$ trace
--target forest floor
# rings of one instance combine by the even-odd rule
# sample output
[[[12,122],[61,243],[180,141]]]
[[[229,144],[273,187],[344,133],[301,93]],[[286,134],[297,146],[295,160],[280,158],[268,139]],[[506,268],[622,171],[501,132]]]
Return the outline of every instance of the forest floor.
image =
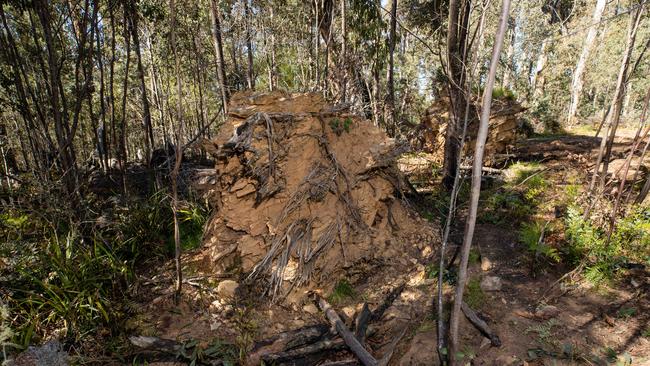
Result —
[[[475,246],[470,257],[470,274],[466,300],[501,338],[502,346],[495,347],[463,318],[462,326],[462,358],[472,365],[650,365],[650,276],[646,269],[621,270],[616,278],[594,285],[573,275],[573,266],[529,250],[521,241],[521,228],[525,223],[542,222],[547,245],[561,251],[565,242],[561,228],[562,216],[571,187],[582,185],[599,141],[586,135],[569,134],[538,137],[524,141],[517,149],[513,158],[516,167],[528,169],[525,179],[515,184],[506,184],[503,178],[486,178],[475,239]],[[133,321],[134,332],[170,339],[194,340],[206,346],[219,346],[212,340],[220,338],[241,348],[280,332],[322,322],[320,312],[312,306],[296,307],[263,305],[259,300],[250,299],[231,306],[214,299],[209,292],[220,279],[203,279],[187,274],[186,292],[181,305],[174,305],[171,300],[172,265],[167,269],[156,268],[141,304],[147,304],[141,316]],[[334,305],[345,320],[351,321],[363,303],[378,304],[390,289],[400,282],[407,282],[406,288],[388,310],[367,345],[373,354],[382,355],[389,349],[392,340],[402,335],[391,360],[391,365],[437,365],[435,318],[430,315],[431,300],[436,288],[435,265],[414,262],[412,268],[380,279],[360,269],[359,277],[351,281],[351,290],[333,294],[339,297]],[[424,215],[435,221],[444,216],[445,195],[436,196],[435,189],[426,205],[439,208]],[[451,232],[452,247],[462,239],[464,205],[459,206],[460,219]],[[487,277],[499,277],[501,284],[497,290],[481,284]],[[523,209],[516,198],[535,195]],[[624,143],[615,146],[614,156],[623,156]],[[340,351],[333,359],[352,359],[351,355]],[[429,193],[433,189],[426,184],[418,188]],[[192,263],[192,253],[186,253],[185,263]],[[169,366],[174,362],[148,363]],[[445,285],[445,292],[450,294],[452,287]]]
[[[476,255],[472,256],[468,294],[478,309],[502,340],[502,347],[490,347],[488,340],[472,331],[464,332],[465,356],[476,365],[558,365],[593,364],[650,365],[650,279],[648,270],[629,270],[621,272],[617,279],[596,285],[583,280],[571,281],[571,267],[544,257],[533,263],[534,254],[521,242],[521,224],[540,221],[547,229],[545,240],[549,245],[561,251],[565,242],[560,228],[567,191],[579,184],[583,184],[590,163],[597,152],[599,140],[591,136],[573,134],[533,138],[525,141],[517,148],[514,159],[534,167],[533,174],[539,174],[542,190],[535,199],[533,211],[522,216],[493,209],[500,197],[517,188],[496,182],[484,190],[482,209],[475,234]],[[497,276],[503,281],[500,291],[484,291],[470,284],[487,276]],[[614,156],[623,157],[625,144],[621,141],[614,147]],[[456,227],[458,243],[462,237],[462,223]],[[431,332],[432,340],[428,342],[431,349],[435,349],[434,336]]]

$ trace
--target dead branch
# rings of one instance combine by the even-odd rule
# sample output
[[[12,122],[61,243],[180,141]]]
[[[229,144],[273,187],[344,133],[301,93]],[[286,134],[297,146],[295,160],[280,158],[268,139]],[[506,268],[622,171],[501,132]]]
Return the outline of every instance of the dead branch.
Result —
[[[294,349],[273,354],[266,354],[261,357],[266,364],[272,365],[304,358],[325,351],[338,351],[343,350],[347,347],[345,341],[341,339],[325,339],[300,348]],[[253,365],[250,362],[249,365]]]
[[[333,361],[320,364],[319,366],[354,366],[359,365],[358,361],[355,359],[347,359],[345,360]]]
[[[480,319],[476,313],[464,302],[462,302],[461,308],[464,314],[469,321],[482,333],[490,339],[492,346],[498,347],[501,346],[501,342],[498,336],[491,329],[484,320]]]
[[[370,322],[378,320],[382,318],[384,313],[394,302],[404,290],[406,284],[404,282],[389,292],[388,296],[385,298],[384,302],[373,311],[370,317]]]
[[[155,337],[145,336],[132,336],[128,338],[132,344],[137,347],[148,350],[153,351],[176,355],[180,352],[182,348],[182,344],[176,341],[172,340]]]
[[[377,360],[368,352],[354,335],[347,328],[337,313],[326,300],[321,297],[317,296],[317,303],[339,335],[342,337],[345,343],[350,349],[359,359],[364,366],[377,366],[378,364]]]
[[[404,336],[406,334],[407,328],[406,326],[402,331],[388,346],[388,348],[386,352],[379,361],[379,366],[387,366],[389,363],[394,353],[396,347],[399,342]]]
[[[368,304],[364,302],[363,306],[359,314],[355,320],[355,335],[359,340],[362,345],[365,342],[366,332],[371,315],[372,315],[369,309]]]
[[[314,343],[325,336],[329,331],[329,327],[325,324],[316,324],[289,331],[280,333],[268,339],[256,343],[253,349],[249,354],[247,364],[252,365],[260,365],[260,362],[263,358],[284,357],[280,354],[288,350],[297,349],[309,344]],[[272,356],[275,352],[276,356]]]

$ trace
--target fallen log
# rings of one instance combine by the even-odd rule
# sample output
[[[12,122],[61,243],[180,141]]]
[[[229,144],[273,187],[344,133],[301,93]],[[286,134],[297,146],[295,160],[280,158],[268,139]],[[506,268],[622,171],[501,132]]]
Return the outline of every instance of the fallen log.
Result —
[[[301,359],[305,359],[312,355],[322,352],[329,351],[340,351],[346,349],[347,346],[344,340],[340,339],[327,339],[307,345],[303,347],[276,353],[263,355],[261,358],[266,364],[273,365],[285,363],[290,361],[294,364],[297,364],[296,361]],[[305,365],[310,364],[307,360]],[[250,361],[248,365],[253,365]]]
[[[282,353],[294,349],[300,348],[311,343],[314,343],[326,336],[329,331],[329,327],[325,324],[316,324],[289,331],[280,333],[268,339],[256,343],[253,349],[249,354],[247,364],[252,365],[259,365],[261,360],[268,356],[270,359],[277,355],[277,358],[283,358]],[[310,354],[308,350],[303,350],[306,354]]]
[[[362,345],[365,342],[367,327],[372,314],[369,309],[368,304],[364,302],[363,306],[360,312],[357,316],[355,320],[355,335],[359,340]]]
[[[347,359],[345,360],[333,361],[320,364],[319,366],[355,366],[359,365],[358,361],[355,359]]]
[[[372,313],[369,321],[372,322],[381,319],[386,310],[391,306],[404,290],[406,284],[404,282],[389,292],[388,296],[384,299],[383,303],[376,308]]]
[[[365,366],[378,366],[377,360],[368,352],[354,335],[347,328],[337,313],[325,299],[317,295],[317,301],[319,306],[338,333],[343,339],[345,343],[361,362]]]
[[[491,329],[486,322],[479,318],[477,314],[464,302],[462,302],[461,307],[462,310],[467,319],[483,334],[490,339],[492,346],[498,347],[501,346],[501,342],[498,336]]]
[[[128,338],[132,344],[137,347],[147,350],[171,354],[175,355],[180,353],[183,347],[181,343],[174,340],[165,339],[156,337],[146,336],[132,336]]]
[[[396,347],[399,342],[404,336],[405,335],[408,328],[406,326],[399,335],[390,343],[386,352],[379,361],[378,365],[381,366],[387,366],[389,363],[394,353]]]

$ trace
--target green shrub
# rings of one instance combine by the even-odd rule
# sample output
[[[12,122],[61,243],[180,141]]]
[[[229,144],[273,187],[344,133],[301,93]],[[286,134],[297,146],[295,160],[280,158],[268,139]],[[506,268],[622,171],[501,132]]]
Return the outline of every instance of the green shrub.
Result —
[[[515,221],[520,221],[525,219],[532,214],[534,207],[525,201],[520,192],[504,188],[497,191],[487,198],[481,217],[479,218],[480,222],[486,222],[498,225],[504,224]]]
[[[533,256],[533,260],[541,255],[556,262],[560,262],[561,258],[557,249],[545,243],[544,240],[540,240],[540,238],[543,234],[545,227],[539,222],[536,221],[532,223],[523,223],[519,232],[519,239],[521,243],[525,245],[527,249]]]
[[[16,210],[5,212],[0,216],[0,234],[8,240],[0,241],[0,258],[8,264],[0,269],[0,298],[8,307],[12,315],[13,342],[23,347],[49,336],[55,331],[60,332],[68,344],[78,342],[100,329],[108,329],[115,335],[122,330],[123,322],[130,314],[128,287],[135,281],[134,269],[145,260],[171,255],[166,245],[173,236],[173,218],[167,192],[160,191],[146,199],[134,200],[124,206],[116,204],[93,207],[93,211],[104,213],[89,224],[84,222],[75,224],[61,209],[34,213]],[[196,247],[201,243],[202,228],[207,216],[206,211],[199,205],[185,202],[179,213],[184,248]]]
[[[484,303],[485,299],[485,295],[480,286],[480,281],[477,277],[468,281],[465,289],[464,300],[470,308],[477,309],[481,308]]]
[[[332,292],[328,298],[329,301],[334,304],[342,302],[346,299],[354,297],[355,293],[354,289],[347,279],[342,279],[337,283]]]
[[[39,338],[55,329],[63,330],[66,338],[74,342],[81,340],[86,334],[95,330],[99,327],[113,327],[124,315],[117,301],[125,297],[126,286],[133,278],[133,269],[129,262],[116,256],[116,249],[98,241],[88,244],[82,244],[75,232],[71,232],[62,240],[56,235],[37,248],[35,258],[16,264],[15,274],[7,288],[9,292],[9,304],[15,317],[14,326],[18,337],[15,342],[24,346],[30,345],[33,336]]]
[[[492,92],[492,95],[493,99],[503,99],[513,101],[517,100],[516,99],[516,94],[510,89],[506,87],[495,87]]]
[[[597,228],[590,222],[584,219],[579,209],[575,206],[569,206],[564,224],[569,255],[576,261],[584,259],[586,263],[585,270],[585,278],[591,282],[596,284],[613,278],[616,272],[624,262],[644,262],[650,258],[650,209],[635,208],[619,220],[609,242],[606,239],[606,232],[601,228]]]
[[[536,99],[530,111],[530,114],[533,119],[539,121],[540,126],[539,130],[543,130],[544,133],[556,134],[557,133],[562,133],[563,131],[560,121],[562,110],[556,106],[546,97]]]
[[[353,122],[351,118],[348,117],[342,121],[337,118],[332,119],[329,123],[330,127],[334,133],[338,136],[339,136],[344,132],[349,133]]]

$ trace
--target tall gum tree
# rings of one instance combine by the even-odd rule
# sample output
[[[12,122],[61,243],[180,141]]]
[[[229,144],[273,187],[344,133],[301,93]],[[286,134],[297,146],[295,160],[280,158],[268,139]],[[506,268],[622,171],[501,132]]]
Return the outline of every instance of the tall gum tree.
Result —
[[[571,101],[569,107],[567,119],[567,123],[569,126],[573,124],[579,104],[584,84],[583,76],[586,68],[586,64],[592,49],[595,39],[597,35],[599,26],[607,1],[605,0],[597,0],[596,6],[592,18],[587,35],[585,39],[581,53],[574,70],[571,87]]]

